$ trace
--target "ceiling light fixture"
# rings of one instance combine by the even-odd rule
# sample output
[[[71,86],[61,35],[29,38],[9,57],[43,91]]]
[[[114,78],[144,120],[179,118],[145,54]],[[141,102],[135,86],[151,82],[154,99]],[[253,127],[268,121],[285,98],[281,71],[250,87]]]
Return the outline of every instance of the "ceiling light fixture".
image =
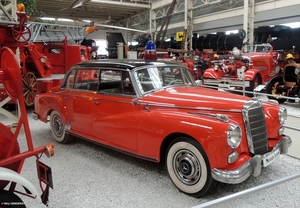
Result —
[[[59,18],[56,20],[61,21],[70,22],[74,22],[74,20],[62,18]]]
[[[218,0],[214,1],[210,1],[209,5],[210,4],[214,4],[222,2],[220,1],[222,0]]]
[[[56,18],[48,17],[42,17],[39,19],[45,20],[54,21],[55,19]]]

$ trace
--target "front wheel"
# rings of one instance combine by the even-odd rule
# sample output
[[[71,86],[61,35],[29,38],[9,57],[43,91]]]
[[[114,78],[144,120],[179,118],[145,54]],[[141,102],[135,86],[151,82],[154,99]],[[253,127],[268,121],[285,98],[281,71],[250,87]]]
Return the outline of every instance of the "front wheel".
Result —
[[[56,112],[55,110],[51,112],[50,117],[50,125],[51,131],[53,136],[57,142],[66,144],[72,142],[72,137],[68,135],[66,135],[65,130],[64,124],[62,119],[60,115],[57,111]]]
[[[166,164],[169,175],[172,181],[177,188],[182,192],[191,196],[196,197],[200,197],[211,192],[215,187],[217,183],[212,177],[209,163],[206,155],[203,149],[200,144],[193,140],[185,137],[181,137],[172,142],[169,147],[167,153],[166,160]]]
[[[269,94],[271,95],[267,97],[270,99],[274,99],[278,101],[278,103],[283,103],[288,99],[284,98],[280,98],[280,96],[287,96],[286,94],[286,90],[281,78],[279,77],[275,77],[267,84],[266,89],[267,94]]]

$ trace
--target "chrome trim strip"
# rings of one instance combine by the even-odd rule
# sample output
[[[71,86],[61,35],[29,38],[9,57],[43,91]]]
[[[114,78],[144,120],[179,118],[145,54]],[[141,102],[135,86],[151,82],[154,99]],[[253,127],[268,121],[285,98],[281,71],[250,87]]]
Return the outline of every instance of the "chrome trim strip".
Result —
[[[162,107],[169,108],[174,108],[179,109],[177,108],[192,110],[194,111],[195,110],[212,111],[225,112],[241,113],[243,111],[240,109],[232,109],[228,110],[212,108],[198,107],[194,107],[178,106],[171,106],[168,104],[151,104],[144,102],[138,102],[139,105],[144,106]],[[188,112],[191,113],[198,114],[196,113],[202,114],[198,112]]]

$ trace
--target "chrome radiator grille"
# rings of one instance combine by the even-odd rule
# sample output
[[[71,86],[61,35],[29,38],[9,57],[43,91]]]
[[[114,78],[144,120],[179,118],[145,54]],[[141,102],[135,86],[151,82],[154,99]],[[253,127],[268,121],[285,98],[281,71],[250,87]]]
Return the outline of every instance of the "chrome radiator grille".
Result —
[[[243,107],[243,115],[247,136],[247,138],[249,150],[252,154],[263,154],[267,152],[268,150],[268,144],[267,131],[265,117],[263,110],[262,103],[256,100],[249,100]]]

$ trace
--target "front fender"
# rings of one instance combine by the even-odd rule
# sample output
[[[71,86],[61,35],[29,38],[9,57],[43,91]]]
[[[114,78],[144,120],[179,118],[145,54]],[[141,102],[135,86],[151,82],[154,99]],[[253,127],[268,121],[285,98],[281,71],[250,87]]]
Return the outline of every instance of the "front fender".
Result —
[[[139,144],[138,148],[141,155],[147,155],[153,158],[160,158],[160,151],[163,140],[171,135],[180,135],[178,134],[186,135],[194,139],[201,144],[210,160],[211,167],[223,167],[227,165],[227,157],[232,151],[232,150],[227,143],[226,133],[230,124],[237,123],[233,120],[229,123],[218,120],[208,115],[195,114],[184,112],[168,110],[162,112],[161,110],[155,111],[154,109],[149,113],[144,111],[139,115],[138,136],[138,140]],[[245,145],[241,145],[238,149],[239,153],[243,151]]]
[[[6,168],[0,167],[0,180],[10,181],[18,184],[24,187],[30,191],[33,198],[35,199],[40,203],[42,203],[42,201],[37,190],[32,183],[23,177],[18,173],[12,170]]]
[[[220,70],[214,70],[213,68],[210,68],[206,69],[203,75],[204,80],[205,78],[212,79],[219,79],[225,74]]]
[[[253,81],[257,75],[257,74],[261,74],[260,73],[257,69],[247,69],[249,70],[245,71],[244,76],[245,76],[245,80],[248,81]]]

